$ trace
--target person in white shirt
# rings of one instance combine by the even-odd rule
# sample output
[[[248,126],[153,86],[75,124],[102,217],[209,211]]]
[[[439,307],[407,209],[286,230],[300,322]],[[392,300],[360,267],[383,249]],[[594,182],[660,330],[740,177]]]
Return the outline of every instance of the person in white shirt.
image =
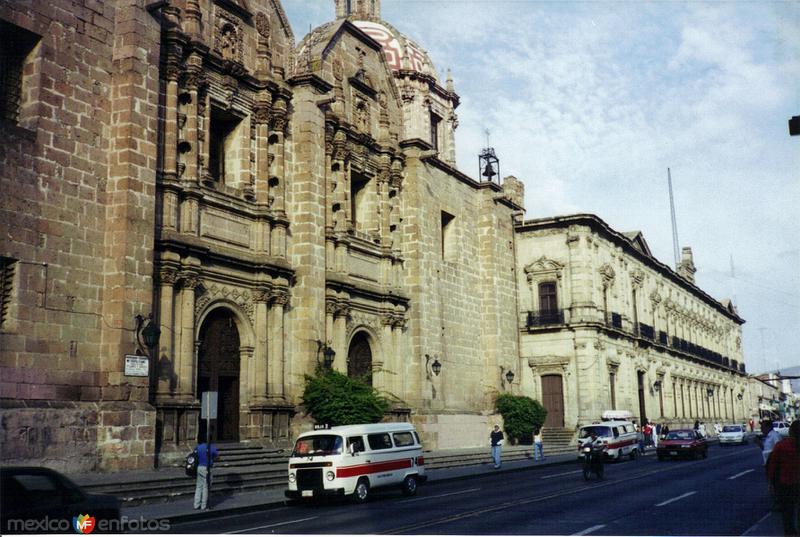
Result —
[[[762,456],[764,464],[766,464],[773,449],[776,444],[784,438],[773,428],[771,420],[764,420],[762,423],[762,432],[765,433],[762,451]]]

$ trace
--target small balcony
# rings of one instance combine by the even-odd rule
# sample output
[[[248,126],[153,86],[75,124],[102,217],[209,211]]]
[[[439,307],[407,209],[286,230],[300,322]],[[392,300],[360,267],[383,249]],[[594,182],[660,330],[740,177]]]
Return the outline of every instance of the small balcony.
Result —
[[[559,309],[559,310],[533,311],[527,312],[526,327],[529,329],[535,327],[539,327],[551,325],[559,325],[564,324],[564,315],[563,310]]]

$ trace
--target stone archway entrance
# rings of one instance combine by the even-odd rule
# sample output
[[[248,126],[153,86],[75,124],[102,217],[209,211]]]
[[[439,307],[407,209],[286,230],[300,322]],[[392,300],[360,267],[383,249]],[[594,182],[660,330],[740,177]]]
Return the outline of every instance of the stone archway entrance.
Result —
[[[200,345],[198,351],[198,399],[204,391],[218,391],[217,419],[212,422],[212,439],[218,441],[239,441],[239,414],[240,340],[234,317],[228,310],[218,309],[211,313],[204,321],[200,331]],[[199,440],[206,441],[206,420],[200,420],[199,429]]]
[[[542,387],[542,403],[547,412],[544,426],[550,428],[564,428],[564,410],[563,387],[561,375],[544,375],[541,377]]]
[[[348,376],[362,378],[366,380],[368,384],[372,385],[372,351],[366,332],[360,332],[355,335],[351,341],[348,353]]]

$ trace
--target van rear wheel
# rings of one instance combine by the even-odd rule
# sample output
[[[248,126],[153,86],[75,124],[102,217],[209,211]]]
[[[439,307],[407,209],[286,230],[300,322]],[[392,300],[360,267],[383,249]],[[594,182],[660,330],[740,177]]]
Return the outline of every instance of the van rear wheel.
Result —
[[[417,491],[417,481],[416,476],[412,475],[408,475],[404,480],[402,484],[402,491],[405,496],[414,496]]]
[[[353,500],[357,503],[364,503],[368,500],[370,493],[370,488],[369,481],[363,477],[358,480],[353,495]]]

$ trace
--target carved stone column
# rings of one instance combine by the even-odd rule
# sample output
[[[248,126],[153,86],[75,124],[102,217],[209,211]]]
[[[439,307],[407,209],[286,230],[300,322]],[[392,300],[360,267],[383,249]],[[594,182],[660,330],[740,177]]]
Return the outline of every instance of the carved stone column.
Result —
[[[268,320],[268,314],[269,302],[272,291],[271,286],[265,286],[254,291],[253,296],[255,304],[255,326],[256,340],[253,354],[254,360],[253,374],[250,380],[250,405],[261,405],[267,403],[268,385],[268,378],[267,371],[269,344],[268,333],[269,329]]]
[[[268,398],[284,401],[285,397],[284,317],[285,309],[289,302],[289,291],[285,288],[275,288],[272,293],[269,313],[270,341],[268,352]]]
[[[271,231],[270,246],[270,255],[284,259],[286,255],[286,235],[288,224],[285,217],[285,194],[286,190],[285,157],[285,141],[284,137],[288,116],[287,103],[284,98],[279,97],[274,100],[272,111],[272,131],[269,136],[272,161],[272,169],[269,182],[269,197],[271,201],[271,207],[277,218],[274,226]]]
[[[201,282],[197,271],[183,271],[180,276],[183,285],[179,295],[179,306],[181,310],[180,341],[177,357],[178,388],[177,392],[179,399],[194,399],[193,382],[195,370],[195,315],[196,291]]]
[[[347,339],[347,317],[350,311],[349,302],[345,301],[338,304],[334,313],[333,340],[334,349],[336,353],[334,365],[335,370],[347,374],[347,365],[348,351],[346,337]]]
[[[184,76],[184,92],[180,97],[186,117],[184,132],[184,139],[180,141],[179,149],[185,161],[185,170],[182,176],[184,180],[197,183],[200,179],[198,166],[199,148],[199,138],[198,134],[199,122],[199,114],[198,105],[200,81],[202,74],[200,65],[203,59],[193,56],[189,60],[193,62],[189,66]]]
[[[174,286],[177,280],[178,274],[174,267],[162,266],[159,272],[159,321],[161,333],[159,340],[159,351],[156,357],[156,363],[158,384],[156,393],[158,398],[168,397],[175,388],[177,383],[177,373],[173,346],[175,330],[174,321]]]

